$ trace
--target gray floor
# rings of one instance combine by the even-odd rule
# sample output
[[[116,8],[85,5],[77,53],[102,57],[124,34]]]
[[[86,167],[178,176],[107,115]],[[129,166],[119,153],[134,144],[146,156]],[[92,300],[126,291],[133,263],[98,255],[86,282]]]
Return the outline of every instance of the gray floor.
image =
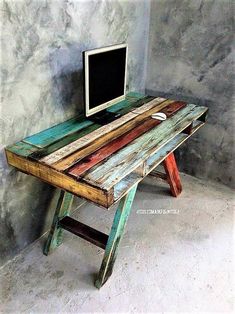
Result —
[[[141,313],[154,312],[233,312],[233,287],[234,258],[233,254],[234,244],[234,219],[232,191],[224,186],[199,180],[186,175],[182,175],[184,190],[181,196],[177,199],[169,196],[167,186],[148,178],[139,186],[123,240],[121,244],[113,275],[100,291],[93,286],[94,276],[98,271],[102,258],[102,250],[83,240],[67,233],[64,242],[61,247],[48,257],[42,255],[42,246],[45,239],[41,239],[23,252],[23,254],[1,269],[0,284],[0,305],[2,313],[46,313],[119,312]],[[115,211],[107,212],[102,209],[89,205],[84,205],[75,216],[81,220],[107,233]],[[137,213],[138,210],[149,210],[145,213],[141,212]]]

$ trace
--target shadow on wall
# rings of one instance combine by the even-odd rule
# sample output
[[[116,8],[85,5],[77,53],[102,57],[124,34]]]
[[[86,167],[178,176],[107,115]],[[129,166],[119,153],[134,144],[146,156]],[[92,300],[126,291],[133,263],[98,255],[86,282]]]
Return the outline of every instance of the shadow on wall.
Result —
[[[50,228],[56,204],[53,195],[57,197],[58,191],[53,187],[31,176],[27,176],[7,164],[3,145],[0,157],[2,172],[2,177],[0,181],[4,180],[4,188],[1,201],[0,208],[1,217],[0,222],[0,265],[16,254],[30,243],[40,237],[46,231]],[[60,120],[63,121],[83,111],[83,81],[82,58],[82,49],[76,45],[66,44],[66,46],[60,47],[56,47],[48,57],[51,82],[50,86],[46,92],[49,96],[41,100],[41,113],[44,116],[48,106],[53,106],[48,112],[47,121],[51,126],[58,123],[52,121]],[[5,138],[4,142],[12,144],[16,141],[17,135],[11,134],[10,138]],[[37,109],[36,106],[31,121],[32,126],[37,123],[34,117],[38,119]],[[27,129],[27,132],[31,130]]]
[[[60,47],[60,46],[49,55],[49,64],[52,76],[52,97],[55,101],[60,103],[64,111],[67,112],[73,111],[73,113],[83,111],[84,94],[83,87],[83,69],[82,52],[88,48],[86,47],[82,47],[75,44],[69,44],[66,46]]]
[[[8,190],[3,195],[0,211],[6,214],[1,217],[0,224],[0,265],[10,258],[14,256],[27,245],[38,238],[49,228],[53,213],[48,209],[54,206],[54,202],[55,188],[41,182],[37,179],[22,173],[11,167],[8,170],[8,174],[6,177],[6,183],[8,186]]]
[[[147,89],[146,90],[146,94],[154,96],[159,97],[167,98],[182,101],[184,101],[188,103],[193,103],[200,106],[206,106],[209,108],[213,105],[213,101],[212,101],[208,99],[195,97],[193,96],[186,96],[184,92],[180,92],[180,91],[179,87],[178,90],[173,92],[170,92],[154,91]]]

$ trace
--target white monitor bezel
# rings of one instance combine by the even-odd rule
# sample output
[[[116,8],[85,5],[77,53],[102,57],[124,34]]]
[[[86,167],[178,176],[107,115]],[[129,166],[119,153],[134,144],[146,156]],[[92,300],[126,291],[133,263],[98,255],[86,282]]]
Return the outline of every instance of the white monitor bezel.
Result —
[[[85,65],[84,69],[85,71],[84,75],[85,77],[85,113],[86,117],[93,115],[93,114],[105,109],[110,106],[117,102],[122,100],[125,99],[126,91],[127,68],[127,64],[128,48],[127,44],[117,44],[119,45],[114,45],[106,47],[89,50],[84,52],[84,61]],[[117,49],[121,49],[119,48],[126,48],[126,59],[125,68],[124,87],[124,91],[123,95],[119,96],[116,98],[102,104],[94,108],[90,109],[89,106],[89,56],[92,55]]]

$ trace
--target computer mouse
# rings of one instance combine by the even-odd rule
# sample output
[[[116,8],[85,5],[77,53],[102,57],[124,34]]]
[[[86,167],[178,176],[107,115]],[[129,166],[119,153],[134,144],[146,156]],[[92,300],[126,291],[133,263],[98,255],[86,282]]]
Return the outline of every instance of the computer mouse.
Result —
[[[163,121],[167,119],[167,118],[166,114],[161,112],[158,112],[153,114],[152,113],[151,117],[158,120]]]

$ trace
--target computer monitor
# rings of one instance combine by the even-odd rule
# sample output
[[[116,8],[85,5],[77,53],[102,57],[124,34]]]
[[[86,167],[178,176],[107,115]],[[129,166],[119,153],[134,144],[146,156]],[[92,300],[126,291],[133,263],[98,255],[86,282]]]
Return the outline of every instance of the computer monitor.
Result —
[[[110,106],[125,98],[126,88],[127,48],[127,44],[120,44],[107,47],[85,51],[83,52],[84,68],[85,104],[85,114],[87,117],[104,110]]]

